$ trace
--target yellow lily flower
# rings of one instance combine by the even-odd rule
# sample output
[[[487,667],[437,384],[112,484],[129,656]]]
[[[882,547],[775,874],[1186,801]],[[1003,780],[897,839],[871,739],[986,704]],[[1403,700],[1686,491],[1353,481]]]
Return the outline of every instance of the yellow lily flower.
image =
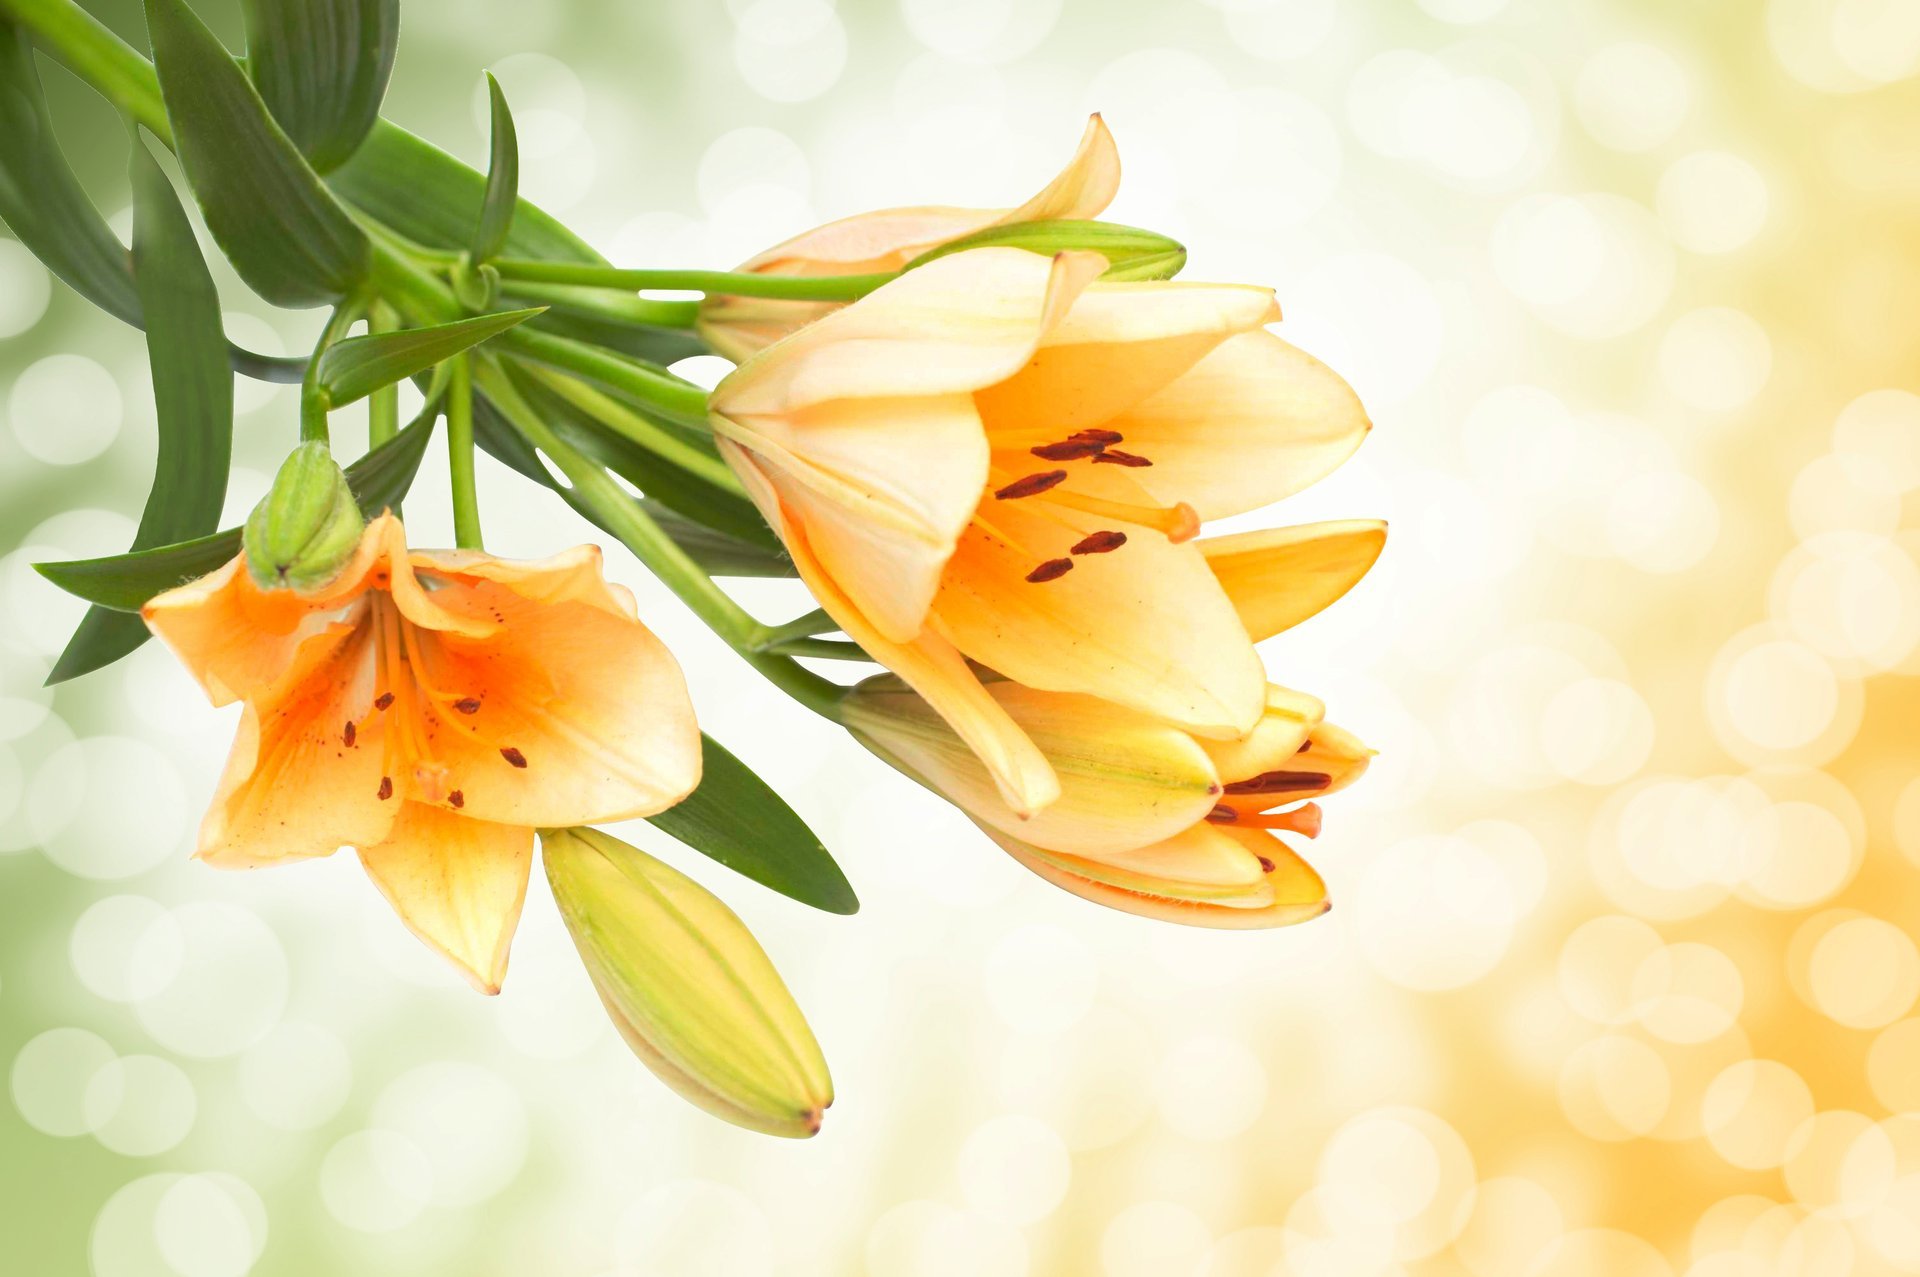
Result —
[[[1323,722],[1324,706],[1314,698],[1270,684],[1260,720],[1242,741],[1202,740],[1150,717],[1085,695],[1042,691],[1005,681],[988,684],[987,693],[1020,726],[1048,760],[1060,784],[1060,798],[1032,817],[1023,817],[1002,799],[982,764],[926,702],[894,677],[883,675],[859,685],[845,701],[845,722],[854,735],[888,763],[959,805],[996,843],[1040,876],[1082,897],[1120,910],[1184,924],[1220,928],[1277,927],[1313,918],[1330,908],[1324,881],[1280,835],[1316,837],[1322,824],[1317,799],[1354,783],[1373,754],[1349,733]]]
[[[399,519],[384,514],[367,525],[347,566],[328,583],[309,590],[260,587],[240,556],[212,574],[153,598],[141,613],[219,705],[243,700],[245,709],[223,777],[199,832],[197,857],[220,868],[255,868],[355,847],[369,875],[414,934],[453,962],[481,992],[498,993],[526,888],[536,829],[657,814],[689,794],[700,778],[700,738],[680,669],[669,651],[636,618],[631,594],[603,579],[599,549],[587,545],[539,562],[513,562],[470,551],[408,551]]]
[[[1095,219],[1115,197],[1120,179],[1119,159],[1111,134],[1098,114],[1091,117],[1074,155],[1052,182],[1016,209],[910,207],[875,211],[851,216],[817,227],[763,252],[735,269],[745,272],[807,276],[853,275],[896,271],[929,250],[990,228],[1044,220]],[[792,332],[840,307],[843,303],[712,296],[703,303],[696,329],[714,350],[737,363]]]
[[[918,691],[980,758],[1011,810],[1032,817],[1061,794],[1049,760],[982,683],[971,661],[1030,688],[1092,695],[1215,740],[1245,738],[1263,716],[1266,682],[1248,628],[1194,536],[1202,520],[1243,513],[1288,496],[1330,472],[1359,445],[1370,425],[1353,391],[1328,368],[1264,329],[1279,315],[1270,289],[1190,282],[1093,283],[1105,265],[1097,255],[1066,253],[1049,260],[1014,248],[960,251],[917,268],[748,360],[714,390],[711,421],[718,442],[823,607],[849,636]],[[1239,568],[1218,568],[1257,579],[1283,551],[1269,547]]]

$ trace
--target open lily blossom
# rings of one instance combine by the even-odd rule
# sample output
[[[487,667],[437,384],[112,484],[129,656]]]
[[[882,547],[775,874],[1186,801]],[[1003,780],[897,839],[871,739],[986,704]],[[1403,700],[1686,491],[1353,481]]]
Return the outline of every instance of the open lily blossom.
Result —
[[[1245,621],[1195,538],[1203,521],[1255,510],[1300,490],[1341,464],[1363,440],[1370,423],[1349,386],[1326,367],[1265,329],[1279,314],[1271,291],[1255,286],[1182,282],[1096,283],[1105,261],[1090,252],[1043,256],[990,247],[937,258],[763,352],[726,377],[712,396],[713,432],[824,609],[849,636],[921,694],[980,758],[1011,810],[1031,817],[1061,795],[1050,761],[982,682],[976,664],[1033,689],[1090,695],[1162,719],[1200,738],[1234,742],[1251,734],[1265,711],[1267,681]],[[1235,543],[1222,553],[1298,561],[1299,546]]]
[[[1008,209],[979,209],[935,206],[888,209],[853,215],[809,230],[751,258],[737,269],[744,272],[797,276],[855,275],[899,270],[924,253],[989,228],[1031,222],[1096,218],[1111,202],[1119,187],[1120,167],[1114,139],[1098,114],[1091,117],[1073,156],[1055,179],[1020,206]],[[724,296],[712,296],[702,304],[698,330],[715,351],[738,362],[837,308],[840,303]]]
[[[1080,694],[1041,691],[1003,680],[986,689],[1045,755],[1061,785],[1059,799],[1026,818],[1007,806],[977,758],[921,698],[892,676],[878,676],[855,689],[845,708],[848,727],[879,756],[962,807],[994,841],[1042,877],[1087,899],[1132,913],[1185,924],[1223,928],[1276,927],[1316,917],[1329,907],[1324,882],[1281,834],[1310,839],[1321,831],[1321,810],[1314,801],[1358,780],[1372,753],[1349,733],[1323,722],[1324,706],[1315,698],[1270,685],[1262,718],[1244,740],[1208,741],[1141,713]]]
[[[630,593],[603,579],[599,549],[589,545],[537,562],[513,562],[474,551],[409,551],[399,519],[385,514],[367,525],[349,562],[329,583],[311,590],[262,589],[241,559],[150,601],[142,615],[198,679],[215,705],[241,701],[246,706],[226,769],[200,831],[197,857],[220,868],[258,868],[352,848],[406,925],[487,994],[499,991],[528,880],[535,830],[652,815],[683,799],[701,779],[700,738],[681,673],[673,656],[636,617]]]

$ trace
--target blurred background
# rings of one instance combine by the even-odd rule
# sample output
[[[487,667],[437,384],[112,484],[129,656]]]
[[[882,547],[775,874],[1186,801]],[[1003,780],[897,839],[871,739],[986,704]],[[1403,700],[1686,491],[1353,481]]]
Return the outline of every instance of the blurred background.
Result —
[[[1280,330],[1353,380],[1378,428],[1332,480],[1249,523],[1383,516],[1394,529],[1382,564],[1343,604],[1268,646],[1269,667],[1383,752],[1310,850],[1336,901],[1327,918],[1276,934],[1185,932],[1098,910],[1032,879],[954,813],[756,680],[620,552],[609,563],[685,662],[704,724],[777,784],[837,850],[866,907],[852,920],[811,913],[639,827],[621,831],[719,890],[760,934],[819,1031],[841,1095],[818,1139],[797,1145],[740,1133],[678,1103],[609,1031],[536,874],[504,995],[481,1000],[407,936],[348,855],[260,875],[226,876],[186,860],[232,730],[157,646],[57,693],[39,683],[81,612],[28,564],[125,548],[152,464],[152,409],[143,346],[0,237],[0,1268],[19,1274],[664,1277],[1805,1277],[1920,1272],[1920,739],[1919,397],[1920,5],[1912,0],[1186,0],[410,1],[388,114],[473,163],[486,156],[482,67],[498,74],[520,122],[524,190],[623,265],[727,265],[816,221],[879,205],[1018,203],[1054,173],[1097,108],[1115,129],[1128,178],[1111,216],[1186,240],[1193,276],[1272,283],[1288,315]],[[105,104],[51,65],[44,72],[75,167],[124,232],[126,135]],[[545,555],[588,534],[553,497],[489,466],[481,487],[491,549]],[[296,432],[294,393],[242,381],[229,523],[243,517]],[[273,314],[224,274],[231,336],[257,349],[302,349],[320,316]],[[444,460],[432,456],[407,506],[416,541],[449,542]],[[742,596],[771,617],[804,607],[790,583],[749,583]],[[136,3],[94,9],[143,46]],[[199,7],[238,46],[237,6]]]

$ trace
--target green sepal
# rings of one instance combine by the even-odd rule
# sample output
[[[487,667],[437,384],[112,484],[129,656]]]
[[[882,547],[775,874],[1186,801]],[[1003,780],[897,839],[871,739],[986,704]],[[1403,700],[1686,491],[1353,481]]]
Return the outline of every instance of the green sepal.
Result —
[[[319,174],[334,169],[351,155],[377,119],[391,71],[399,34],[398,0],[243,0],[247,37],[247,72],[275,121]]]
[[[517,133],[504,95],[495,77],[489,72],[486,77],[489,91],[491,118],[490,158],[480,213],[469,248],[470,258],[482,264],[499,255],[507,243],[517,205],[518,162]]]
[[[702,735],[703,771],[700,785],[681,803],[647,819],[652,825],[728,868],[804,904],[835,914],[853,914],[860,905],[845,875],[820,840],[782,798],[767,783],[710,736]]]
[[[346,478],[324,442],[312,440],[299,444],[283,462],[267,495],[256,505],[245,526],[242,543],[249,572],[260,589],[312,590],[332,580],[356,551],[365,523]]]
[[[370,272],[371,250],[366,236],[326,188],[273,118],[246,74],[202,21],[180,0],[145,0],[155,63],[178,154],[210,231],[241,278],[263,299],[286,308],[333,303],[359,286]]]
[[[319,357],[314,383],[325,393],[329,406],[336,409],[375,391],[414,376],[541,313],[540,307],[483,315],[439,325],[347,338],[328,347]]]

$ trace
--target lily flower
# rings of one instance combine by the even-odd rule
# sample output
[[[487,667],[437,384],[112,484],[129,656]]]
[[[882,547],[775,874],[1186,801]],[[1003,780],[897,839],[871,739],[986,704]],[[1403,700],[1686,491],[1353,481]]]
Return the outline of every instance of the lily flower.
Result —
[[[1216,564],[1193,538],[1203,522],[1260,508],[1308,486],[1341,464],[1370,428],[1353,390],[1323,365],[1265,329],[1279,314],[1267,288],[1190,282],[1094,282],[1105,264],[1096,254],[1064,253],[1050,259],[1008,247],[958,251],[921,266],[749,359],[714,390],[710,416],[717,441],[820,603],[847,635],[913,687],[979,756],[1011,810],[1031,817],[1061,795],[1050,761],[982,682],[977,665],[1033,689],[1091,695],[1218,741],[1246,738],[1265,712],[1266,679],[1246,624],[1216,572],[1257,579],[1288,551],[1271,547],[1234,568],[1230,545]]]
[[[858,214],[817,227],[763,252],[736,268],[737,271],[807,277],[895,272],[926,252],[989,228],[1038,221],[1094,219],[1109,205],[1118,189],[1121,168],[1113,138],[1099,115],[1092,116],[1075,152],[1063,170],[1043,189],[1017,208],[907,207]],[[712,296],[703,303],[696,329],[715,351],[737,363],[801,327],[839,308],[843,303]]]
[[[990,683],[986,692],[1021,727],[1049,761],[1061,787],[1057,801],[1025,818],[1003,800],[981,762],[930,706],[897,678],[883,674],[860,684],[844,702],[845,724],[863,744],[899,770],[960,806],[997,844],[1043,878],[1084,898],[1131,913],[1196,926],[1243,929],[1284,926],[1318,916],[1330,907],[1324,881],[1281,834],[1311,839],[1321,831],[1321,811],[1315,800],[1350,785],[1363,773],[1373,753],[1346,731],[1323,722],[1324,706],[1314,698],[1270,684],[1262,716],[1245,739],[1229,743],[1199,738],[1148,716],[1082,694],[1041,691],[1008,681]]]
[[[257,868],[352,848],[405,924],[485,993],[498,993],[529,876],[535,829],[646,816],[672,806],[698,785],[701,743],[681,671],[669,651],[636,618],[631,594],[603,579],[599,549],[586,545],[542,561],[516,563],[473,551],[409,551],[399,519],[384,514],[367,525],[343,571],[312,589],[262,588],[241,555],[213,573],[153,598],[141,613],[218,704],[246,705],[224,774],[199,832],[197,858],[222,868]]]

